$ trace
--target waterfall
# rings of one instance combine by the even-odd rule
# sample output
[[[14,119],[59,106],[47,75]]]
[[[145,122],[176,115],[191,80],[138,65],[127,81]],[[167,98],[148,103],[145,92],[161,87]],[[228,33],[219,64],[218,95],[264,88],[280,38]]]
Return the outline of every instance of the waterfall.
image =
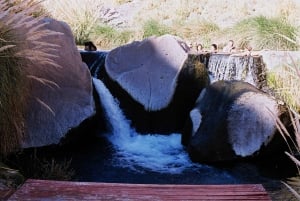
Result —
[[[136,171],[150,170],[156,172],[165,173],[178,174],[187,169],[199,167],[200,165],[191,162],[188,155],[181,144],[181,138],[180,134],[175,133],[168,136],[156,134],[150,134],[146,135],[137,133],[130,125],[130,121],[125,116],[120,108],[119,109],[118,101],[114,98],[101,80],[93,78],[93,82],[95,86],[96,90],[100,97],[102,106],[104,109],[106,116],[111,128],[111,133],[107,134],[108,138],[114,147],[116,152],[114,157],[115,159],[115,165],[129,168]]]
[[[212,54],[209,59],[208,68],[213,77],[213,81],[224,80],[239,80],[247,82],[255,86],[261,90],[266,84],[266,79],[263,62],[261,57],[257,56],[247,56],[224,54]]]

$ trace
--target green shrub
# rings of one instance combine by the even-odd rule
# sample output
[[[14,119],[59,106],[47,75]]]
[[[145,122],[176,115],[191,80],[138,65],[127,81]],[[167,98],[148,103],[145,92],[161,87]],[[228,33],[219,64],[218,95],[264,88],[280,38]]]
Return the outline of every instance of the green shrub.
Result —
[[[151,20],[146,21],[143,26],[143,38],[147,38],[151,36],[160,36],[169,33],[170,31],[168,27],[162,24],[161,24],[157,21],[153,19],[149,19]]]

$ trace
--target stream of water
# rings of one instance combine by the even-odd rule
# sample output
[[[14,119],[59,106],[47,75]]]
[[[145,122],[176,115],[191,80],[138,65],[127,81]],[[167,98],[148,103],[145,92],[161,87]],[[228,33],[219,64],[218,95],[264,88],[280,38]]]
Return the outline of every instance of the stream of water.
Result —
[[[131,127],[130,122],[123,113],[119,106],[118,100],[113,97],[101,80],[93,77],[93,82],[106,116],[106,122],[109,128],[109,132],[101,133],[89,142],[87,146],[73,154],[73,167],[76,172],[76,178],[73,180],[82,181],[109,182],[130,183],[180,184],[234,184],[257,183],[262,183],[272,197],[272,200],[294,200],[292,195],[281,183],[281,179],[284,178],[283,173],[289,172],[289,165],[285,166],[284,169],[279,168],[280,161],[274,164],[264,163],[263,165],[247,161],[228,162],[227,164],[216,164],[212,165],[193,163],[190,159],[185,149],[181,144],[180,139],[180,134],[174,133],[170,135],[150,134],[139,134],[135,129]]]

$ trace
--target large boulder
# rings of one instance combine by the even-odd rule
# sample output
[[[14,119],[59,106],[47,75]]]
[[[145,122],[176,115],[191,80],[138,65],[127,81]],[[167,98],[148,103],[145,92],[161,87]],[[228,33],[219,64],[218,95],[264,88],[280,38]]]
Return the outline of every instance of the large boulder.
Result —
[[[197,55],[189,55],[187,45],[180,39],[170,35],[165,35],[158,37],[151,37],[142,41],[134,42],[117,48],[110,51],[106,57],[105,68],[100,76],[102,80],[114,96],[118,98],[121,107],[126,115],[131,121],[133,126],[141,133],[165,133],[178,132],[182,129],[189,112],[192,108],[201,90],[209,84],[209,80],[208,73],[204,65],[200,63]]]
[[[240,81],[217,81],[202,91],[193,110],[190,113],[190,117],[186,124],[183,134],[182,142],[187,146],[190,155],[193,161],[204,162],[214,162],[225,161],[248,157],[257,156],[259,152],[262,155],[267,155],[271,153],[279,152],[283,153],[281,148],[285,147],[282,136],[277,132],[276,125],[276,119],[281,118],[286,124],[288,120],[285,106],[280,104],[272,97],[256,88],[248,83]]]
[[[92,93],[92,82],[90,72],[86,65],[82,62],[71,31],[69,27],[66,23],[60,22],[46,17],[43,21],[49,23],[40,29],[51,30],[63,33],[58,35],[50,35],[42,37],[44,41],[59,46],[56,51],[48,52],[56,56],[52,62],[46,62],[42,65],[33,63],[28,70],[28,73],[32,79],[30,79],[30,83],[27,111],[25,115],[25,131],[24,139],[22,143],[22,148],[36,147],[59,143],[61,139],[65,136],[70,129],[76,127],[84,120],[92,116],[95,112],[95,108]],[[59,67],[52,65],[48,63],[56,63]]]

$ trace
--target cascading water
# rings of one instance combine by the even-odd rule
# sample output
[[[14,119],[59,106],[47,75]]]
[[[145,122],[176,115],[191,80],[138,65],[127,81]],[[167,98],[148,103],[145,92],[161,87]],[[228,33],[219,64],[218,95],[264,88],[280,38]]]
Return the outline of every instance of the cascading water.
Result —
[[[138,133],[134,129],[130,127],[130,122],[127,120],[119,107],[118,102],[110,93],[101,80],[93,78],[94,85],[101,99],[101,103],[105,111],[107,120],[109,123],[112,130],[108,137],[111,142],[114,146],[116,150],[115,159],[115,165],[123,167],[127,167],[134,170],[141,171],[145,169],[157,172],[177,174],[187,169],[200,167],[200,164],[195,164],[191,162],[188,155],[183,148],[180,141],[180,134],[175,133],[168,136],[164,135],[154,134],[143,135]]]
[[[261,57],[256,56],[252,56],[228,54],[212,54],[209,59],[208,68],[213,77],[212,81],[225,80],[241,80],[249,83],[261,89],[266,86],[266,79],[264,67]]]
[[[180,135],[175,133],[169,136],[163,135],[143,135],[136,132],[135,129],[130,127],[130,121],[126,119],[119,107],[118,102],[110,93],[101,80],[97,79],[98,73],[104,66],[103,64],[107,53],[98,53],[101,55],[96,58],[99,65],[93,65],[94,60],[87,62],[92,72],[94,85],[100,97],[100,101],[111,129],[110,133],[99,133],[99,136],[95,136],[89,141],[84,149],[76,149],[72,156],[72,167],[76,172],[76,176],[75,180],[80,181],[106,182],[121,183],[142,183],[147,184],[151,183],[162,184],[226,184],[249,183],[263,183],[271,191],[278,191],[277,195],[285,195],[289,194],[277,190],[281,183],[269,177],[285,171],[275,170],[273,163],[265,167],[258,167],[254,164],[246,162],[239,162],[213,166],[192,163],[180,142]],[[229,74],[231,71],[224,66],[230,63],[228,60],[229,55],[225,55],[223,59],[221,54],[217,54],[210,57],[209,69],[220,79],[221,75],[242,75],[238,73]],[[263,81],[265,77],[264,72],[262,58],[258,57],[250,57],[249,60],[247,73],[253,75],[253,79],[256,84]],[[230,58],[234,62],[241,62],[236,58]],[[89,55],[81,55],[86,57],[86,61],[89,61]],[[290,167],[286,170],[290,173]],[[241,65],[235,64],[236,68]],[[268,177],[262,176],[266,173]],[[238,79],[232,76],[231,79]]]

